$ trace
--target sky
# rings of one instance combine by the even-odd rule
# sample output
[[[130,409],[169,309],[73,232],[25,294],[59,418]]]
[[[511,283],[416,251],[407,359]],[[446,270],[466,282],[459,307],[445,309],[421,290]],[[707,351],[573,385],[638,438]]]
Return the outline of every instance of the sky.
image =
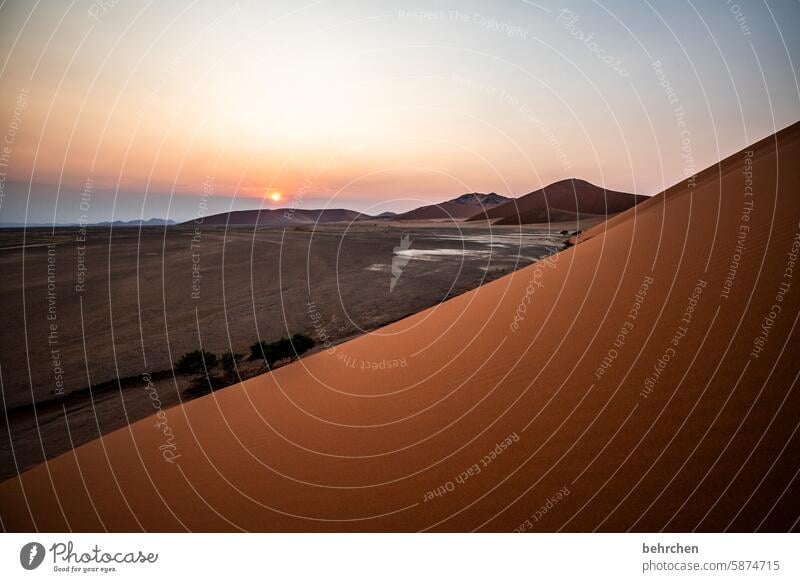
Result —
[[[233,3],[182,0],[4,1],[0,15],[0,223],[58,223],[162,217],[183,221],[203,214],[248,208],[350,208],[370,213],[401,211],[475,191],[519,196],[561,179],[577,176],[610,189],[653,195],[757,140],[799,120],[800,2],[746,0],[546,1],[241,1]]]

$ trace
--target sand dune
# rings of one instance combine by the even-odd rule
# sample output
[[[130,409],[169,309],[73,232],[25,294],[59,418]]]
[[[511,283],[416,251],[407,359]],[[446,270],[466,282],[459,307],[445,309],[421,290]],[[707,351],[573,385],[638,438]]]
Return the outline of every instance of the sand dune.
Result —
[[[423,220],[460,220],[469,218],[476,215],[480,215],[491,209],[507,203],[510,199],[495,193],[484,194],[480,193],[468,193],[442,203],[424,206],[398,215],[392,218],[400,221]]]
[[[510,531],[797,530],[800,493],[798,473],[800,398],[796,389],[800,344],[794,335],[800,306],[800,282],[793,280],[798,252],[800,124],[794,125],[586,233],[575,247],[433,308],[304,360],[107,435],[0,485],[3,527],[10,530],[262,530],[295,531],[401,530]]]
[[[580,216],[587,218],[598,215],[605,216],[625,211],[648,197],[607,190],[580,179],[566,179],[520,197],[473,216],[469,220],[474,221],[490,219],[496,224],[524,224],[574,221]]]

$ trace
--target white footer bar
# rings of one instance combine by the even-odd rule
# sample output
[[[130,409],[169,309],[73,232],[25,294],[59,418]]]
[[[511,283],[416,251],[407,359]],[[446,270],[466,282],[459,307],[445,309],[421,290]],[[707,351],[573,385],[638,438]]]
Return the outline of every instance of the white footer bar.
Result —
[[[184,579],[188,576],[222,580],[250,579],[257,573],[260,580],[390,581],[427,580],[607,580],[800,580],[800,536],[788,534],[302,534],[0,534],[0,576],[3,580],[84,579],[142,580]]]

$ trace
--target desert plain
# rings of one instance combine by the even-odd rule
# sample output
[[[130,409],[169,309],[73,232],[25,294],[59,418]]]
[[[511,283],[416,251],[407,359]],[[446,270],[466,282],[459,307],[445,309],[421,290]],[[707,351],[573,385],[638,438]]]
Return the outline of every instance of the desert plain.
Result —
[[[0,422],[0,477],[7,477],[108,432],[192,398],[192,378],[173,373],[173,364],[183,354],[200,348],[219,355],[229,350],[246,356],[237,365],[240,379],[267,371],[262,361],[250,360],[250,346],[257,341],[271,342],[298,332],[313,338],[319,351],[415,313],[546,257],[564,247],[579,223],[511,227],[440,222],[353,222],[292,227],[208,225],[200,218],[190,224],[133,228],[0,229],[0,264],[6,277],[2,286],[3,396],[6,412]],[[408,363],[390,359],[374,365],[396,367]]]

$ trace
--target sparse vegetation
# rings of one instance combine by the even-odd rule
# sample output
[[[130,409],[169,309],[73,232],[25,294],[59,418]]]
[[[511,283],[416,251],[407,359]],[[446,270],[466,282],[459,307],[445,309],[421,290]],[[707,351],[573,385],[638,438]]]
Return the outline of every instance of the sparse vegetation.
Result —
[[[301,355],[309,350],[314,347],[315,343],[313,339],[305,335],[301,334],[294,334],[291,339],[291,342],[294,348],[295,356],[300,356]]]
[[[276,342],[267,342],[263,341],[257,342],[251,345],[251,359],[263,359],[267,366],[271,367],[281,359],[283,358],[282,353],[284,353],[289,340],[283,339]]]
[[[312,348],[315,344],[313,339],[302,334],[295,334],[289,339],[283,338],[274,342],[267,343],[263,341],[255,343],[251,346],[251,359],[263,359],[269,368],[283,360],[292,360],[298,357]]]
[[[203,350],[196,350],[185,354],[174,364],[174,370],[177,374],[190,375],[197,375],[206,373],[206,371],[216,366],[217,362],[217,356],[210,352]]]
[[[223,371],[225,381],[230,385],[239,381],[238,365],[244,356],[244,354],[228,351],[221,356],[220,361]]]
[[[253,364],[241,364],[246,354],[229,351],[219,357],[208,351],[197,350],[185,354],[174,364],[175,373],[194,377],[184,394],[191,397],[197,397],[234,384],[264,372],[263,368]],[[290,339],[282,338],[274,342],[256,342],[250,346],[250,360],[263,360],[269,370],[281,362],[294,360],[315,346],[314,339],[302,334],[293,334]],[[217,373],[211,373],[215,368]]]

